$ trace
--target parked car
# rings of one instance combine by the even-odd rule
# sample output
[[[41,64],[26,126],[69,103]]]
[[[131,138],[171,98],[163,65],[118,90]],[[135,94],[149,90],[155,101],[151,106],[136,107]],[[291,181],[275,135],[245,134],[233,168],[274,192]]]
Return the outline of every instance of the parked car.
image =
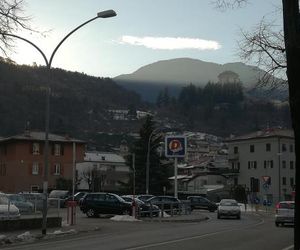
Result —
[[[161,209],[163,209],[171,212],[171,208],[172,209],[178,210],[181,206],[181,201],[175,197],[171,196],[154,196],[146,201],[146,203],[147,203],[158,206]]]
[[[295,212],[295,202],[293,201],[281,201],[276,205],[275,224],[277,227],[281,225],[284,226],[284,224],[294,224]]]
[[[76,201],[78,205],[80,200],[80,199],[84,197],[84,195],[85,195],[89,192],[78,192],[74,194],[74,202],[75,201]],[[72,195],[71,197],[70,195],[66,200],[67,201],[72,201],[73,199]]]
[[[215,212],[217,210],[218,206],[213,202],[204,197],[200,196],[189,196],[188,195],[187,200],[189,200],[191,204],[191,210],[196,209],[203,209],[207,210],[211,212]]]
[[[160,211],[159,207],[155,205],[151,205],[150,203],[146,203],[141,200],[137,198],[134,198],[135,204],[137,205],[139,213],[141,217],[150,216],[152,212],[152,216],[156,217],[159,216]],[[120,196],[127,202],[130,202],[132,205],[133,201],[133,196],[131,195],[122,195],[124,196]]]
[[[140,195],[136,195],[136,197],[144,202],[145,202],[149,199],[153,197],[154,197],[154,195],[146,194],[138,194]]]
[[[22,196],[18,194],[7,194],[7,196],[11,204],[15,205],[19,210],[20,213],[33,213],[34,211],[34,206],[32,202],[26,201],[26,199]]]
[[[20,217],[20,212],[18,208],[13,204],[9,204],[9,200],[6,194],[2,193],[0,193],[0,220],[12,220],[19,219]]]
[[[219,220],[222,216],[227,217],[235,217],[238,219],[242,218],[241,217],[241,210],[239,205],[237,201],[233,199],[222,199],[219,204],[217,213],[217,217]]]
[[[40,193],[24,192],[18,193],[26,199],[24,200],[31,202],[34,206],[34,210],[38,211],[42,211],[43,209],[43,200],[44,194]]]
[[[109,193],[87,193],[80,201],[80,210],[84,213],[89,217],[96,217],[100,214],[115,214],[119,215],[123,214],[127,214],[131,215],[132,213],[132,206],[131,202],[127,202],[122,198],[119,196],[115,194]]]
[[[67,190],[52,190],[49,195],[49,199],[48,200],[50,205],[55,204],[58,206],[57,202],[59,202],[59,205],[61,208],[66,207],[66,201],[69,196],[70,196],[70,192]]]

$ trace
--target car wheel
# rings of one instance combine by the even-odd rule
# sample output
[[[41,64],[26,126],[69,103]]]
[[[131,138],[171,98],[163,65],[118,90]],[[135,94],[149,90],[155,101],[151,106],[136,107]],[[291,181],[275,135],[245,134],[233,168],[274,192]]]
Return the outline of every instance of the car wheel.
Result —
[[[91,209],[91,208],[87,210],[86,214],[89,218],[92,217],[96,217],[96,215],[94,209]]]
[[[241,218],[240,214],[239,216],[238,214],[237,219],[240,220]]]

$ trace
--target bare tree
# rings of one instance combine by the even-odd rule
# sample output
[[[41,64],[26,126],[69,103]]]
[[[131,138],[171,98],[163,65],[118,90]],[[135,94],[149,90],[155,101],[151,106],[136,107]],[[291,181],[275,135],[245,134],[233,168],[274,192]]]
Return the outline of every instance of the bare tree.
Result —
[[[250,61],[259,67],[265,70],[265,73],[259,76],[258,85],[264,86],[267,85],[273,89],[278,89],[287,84],[286,79],[286,68],[287,68],[285,51],[284,36],[282,29],[278,30],[270,23],[262,19],[262,21],[250,31],[241,30],[241,35],[242,37],[240,41],[238,41],[238,53],[240,57],[243,61]],[[278,78],[274,77],[277,76]]]
[[[300,117],[299,113],[300,107],[300,78],[299,69],[300,47],[300,28],[299,24],[300,18],[299,0],[282,0],[283,30],[279,35],[269,30],[265,25],[261,25],[257,32],[259,36],[255,36],[255,34],[245,33],[246,40],[254,45],[250,52],[244,51],[246,56],[255,56],[259,59],[262,55],[266,55],[269,68],[271,73],[286,67],[286,71],[289,93],[289,101],[291,113],[292,124],[295,137],[295,148],[296,162],[298,162],[300,158]],[[295,171],[296,183],[297,183],[295,193],[295,218],[294,241],[294,249],[300,250],[300,238],[299,240],[300,230],[300,169],[296,167]],[[238,6],[247,2],[247,0],[217,0],[216,2],[220,8],[224,7],[226,8]],[[285,55],[281,58],[280,50]],[[284,37],[284,43],[280,42]],[[250,38],[256,38],[252,41]],[[225,3],[229,4],[227,7]]]
[[[24,11],[24,0],[0,0],[0,34],[1,32],[0,39],[0,49],[6,56],[6,51],[13,49],[13,38],[4,35],[3,33],[9,33],[14,34],[21,30],[31,30],[29,23],[30,17],[23,15]]]
[[[216,0],[211,3],[219,10],[225,11],[225,10],[229,9],[233,9],[240,8],[244,6],[248,3],[248,0]]]

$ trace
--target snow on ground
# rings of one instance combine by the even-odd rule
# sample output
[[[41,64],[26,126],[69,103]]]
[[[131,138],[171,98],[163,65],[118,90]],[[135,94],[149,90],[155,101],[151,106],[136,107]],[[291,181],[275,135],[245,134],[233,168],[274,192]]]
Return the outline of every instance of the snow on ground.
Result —
[[[140,221],[142,220],[139,220],[133,217],[134,216],[124,215],[116,215],[111,218],[110,219],[114,221],[127,221],[131,222]]]

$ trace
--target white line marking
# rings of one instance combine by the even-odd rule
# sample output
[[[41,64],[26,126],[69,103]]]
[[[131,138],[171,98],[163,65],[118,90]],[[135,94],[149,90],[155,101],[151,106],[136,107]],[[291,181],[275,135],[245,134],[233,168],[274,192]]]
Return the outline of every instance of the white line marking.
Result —
[[[293,250],[294,249],[294,245],[290,245],[292,246],[289,246],[281,250]]]

